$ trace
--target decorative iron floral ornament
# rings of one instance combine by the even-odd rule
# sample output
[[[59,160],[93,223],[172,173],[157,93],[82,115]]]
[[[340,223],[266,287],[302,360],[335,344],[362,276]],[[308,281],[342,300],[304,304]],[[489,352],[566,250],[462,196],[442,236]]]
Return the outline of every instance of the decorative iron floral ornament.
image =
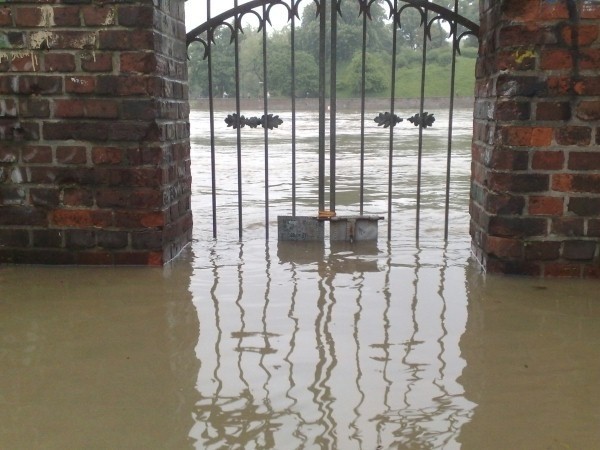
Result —
[[[279,127],[283,122],[278,115],[268,114],[261,117],[252,117],[246,118],[245,116],[235,113],[227,116],[225,122],[228,127],[232,127],[234,129],[243,128],[247,126],[251,128],[256,128],[260,126],[272,130]]]
[[[374,120],[378,126],[383,126],[384,128],[395,127],[399,123],[404,120],[397,115],[389,112],[380,113]],[[407,119],[411,123],[416,126],[421,126],[425,128],[431,127],[435,121],[434,115],[427,112],[423,112],[422,114],[418,113],[411,117]]]

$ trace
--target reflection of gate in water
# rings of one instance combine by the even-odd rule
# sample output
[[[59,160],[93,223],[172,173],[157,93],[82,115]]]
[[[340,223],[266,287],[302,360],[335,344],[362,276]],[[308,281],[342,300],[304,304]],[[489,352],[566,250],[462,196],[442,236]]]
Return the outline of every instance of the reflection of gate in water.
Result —
[[[373,119],[389,137],[387,207],[388,237],[392,228],[393,170],[394,149],[398,145],[394,130],[405,118],[418,128],[416,207],[416,236],[419,237],[422,188],[423,133],[436,119],[425,110],[427,46],[435,26],[439,32],[441,23],[448,34],[449,70],[449,121],[447,147],[445,199],[445,238],[448,238],[448,227],[452,146],[452,121],[454,108],[456,61],[461,41],[468,35],[477,36],[479,26],[459,14],[458,0],[454,0],[453,10],[427,0],[312,0],[254,0],[241,4],[234,0],[233,8],[213,17],[210,0],[205,3],[208,21],[187,33],[188,46],[195,42],[201,44],[206,65],[206,95],[209,101],[210,119],[213,236],[217,237],[217,208],[216,161],[218,157],[214,128],[215,121],[224,119],[228,126],[235,130],[237,146],[237,209],[239,238],[243,237],[243,221],[242,132],[257,132],[261,127],[264,134],[264,202],[266,236],[269,237],[269,137],[282,123],[280,117],[271,113],[270,78],[274,78],[268,63],[272,62],[267,43],[269,35],[265,32],[277,10],[284,10],[289,18],[289,48],[285,56],[289,63],[287,75],[289,90],[283,94],[290,98],[292,136],[290,144],[291,184],[290,213],[296,217],[296,113],[298,97],[318,97],[318,206],[320,218],[327,218],[336,212],[336,164],[338,93],[341,82],[338,78],[338,70],[347,62],[340,59],[339,51],[349,44],[342,25],[354,15],[361,31],[356,55],[360,116],[360,173],[358,183],[360,217],[364,215],[365,171],[365,122]],[[417,112],[404,118],[398,116],[397,81],[396,70],[399,66],[400,33],[404,30],[402,22],[416,16],[420,35],[412,41],[420,56],[420,91]],[[389,82],[389,110],[380,112],[374,117],[367,117],[366,106],[371,81],[372,59],[369,50],[375,26],[389,30],[388,56],[389,62],[385,69]],[[243,86],[240,48],[247,20],[256,25],[261,34],[260,57],[254,64],[262,106],[262,116],[245,117],[242,106],[250,95],[248,86]],[[314,8],[313,41],[319,45],[315,50],[318,69],[318,83],[313,92],[306,90],[300,76],[306,68],[306,52],[297,52],[300,12],[303,6]],[[219,52],[233,50],[232,60],[233,86],[228,90],[215,59]],[[216,96],[235,98],[235,110],[225,118],[216,118],[215,101]],[[387,22],[372,23],[375,8],[385,15]],[[228,33],[228,49],[218,47],[217,40]],[[350,8],[351,14],[341,13],[345,8]],[[327,162],[330,170],[326,175]]]

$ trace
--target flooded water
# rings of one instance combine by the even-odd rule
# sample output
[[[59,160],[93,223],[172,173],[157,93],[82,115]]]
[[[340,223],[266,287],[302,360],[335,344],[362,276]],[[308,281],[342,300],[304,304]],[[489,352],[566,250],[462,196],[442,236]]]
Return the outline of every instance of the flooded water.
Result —
[[[212,240],[210,158],[202,112],[192,113],[195,240],[182,256],[164,269],[0,266],[0,449],[429,449],[600,449],[600,299],[596,281],[567,281],[483,276],[469,258],[468,195],[470,112],[458,114],[453,164],[451,238],[446,245],[442,241],[445,171],[444,114],[425,137],[424,188],[421,240],[415,244],[415,128],[402,126],[403,146],[395,149],[392,239],[387,240],[387,220],[381,224],[378,243],[276,243],[276,215],[290,213],[289,127],[274,132],[269,150],[271,239],[265,243],[262,130],[244,130],[244,241],[237,241],[237,203],[234,132],[218,123],[218,240]],[[355,116],[343,114],[339,148],[338,213],[356,214],[357,206]],[[368,130],[366,214],[387,214],[387,147],[379,129]],[[309,113],[302,117],[298,154],[298,214],[316,214],[315,128]]]

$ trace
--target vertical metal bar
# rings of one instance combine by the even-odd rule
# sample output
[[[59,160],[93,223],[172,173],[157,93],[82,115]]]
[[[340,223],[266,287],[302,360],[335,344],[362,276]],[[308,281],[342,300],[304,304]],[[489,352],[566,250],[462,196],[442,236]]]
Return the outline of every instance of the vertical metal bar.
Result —
[[[267,121],[269,94],[268,85],[267,62],[267,32],[266,28],[267,24],[266,17],[266,6],[264,3],[262,9],[264,23],[263,32],[262,48],[263,56],[263,92],[264,120]],[[264,162],[265,180],[265,236],[268,241],[269,237],[269,132],[267,124],[263,123],[265,146]]]
[[[420,234],[420,220],[421,198],[422,172],[423,140],[423,124],[419,123],[418,155],[417,184],[416,227],[416,241],[419,242]],[[427,37],[428,15],[428,10],[425,6],[424,15],[424,22],[423,39],[421,80],[420,99],[420,115],[423,116],[424,109],[425,93],[426,64],[427,54]],[[427,3],[430,0],[426,0]]]
[[[362,43],[362,55],[361,78],[361,125],[360,148],[360,215],[364,215],[364,187],[365,157],[365,118],[366,78],[366,53],[367,31],[367,12],[363,11],[363,18]],[[366,3],[370,0],[360,0]]]
[[[449,211],[450,189],[451,167],[452,144],[453,134],[453,120],[455,93],[456,63],[456,57],[458,49],[458,42],[457,38],[458,28],[458,23],[451,24],[451,29],[454,30],[452,45],[451,80],[450,81],[450,98],[449,113],[448,136],[447,162],[446,181],[445,215],[444,236],[444,240],[447,241],[449,233]],[[458,0],[455,0],[454,12],[458,14]]]
[[[391,89],[390,112],[391,116],[394,117],[395,111],[396,78],[397,40],[397,27],[399,26],[398,7],[397,0],[394,0],[394,16],[392,42],[392,60],[391,83]],[[390,126],[389,147],[388,176],[388,240],[391,240],[392,208],[393,182],[393,160],[394,138],[394,126]]]
[[[295,46],[295,21],[296,17],[295,12],[296,5],[295,0],[291,0],[292,11],[291,20],[290,44],[291,48],[291,94],[292,116],[292,216],[296,216],[296,69]]]
[[[338,2],[341,0],[332,0],[331,11],[331,36],[330,43],[331,47],[330,54],[331,61],[330,62],[330,210],[335,212],[336,204],[336,119],[337,83],[337,28]]]
[[[241,140],[241,128],[237,126],[237,170],[238,192],[238,232],[239,238],[241,241],[243,235],[242,204],[242,163]],[[240,90],[240,78],[239,45],[239,41],[238,16],[236,15],[234,19],[235,21],[234,27],[235,71],[235,89],[236,111],[237,116],[240,117],[241,113]],[[238,8],[238,0],[234,0],[234,7]]]
[[[209,29],[207,32],[208,69],[208,87],[210,126],[211,165],[211,185],[212,207],[212,221],[213,239],[217,238],[217,211],[216,188],[216,161],[215,138],[214,115],[214,98],[212,64],[212,38],[211,33],[214,31]],[[207,22],[211,17],[211,1],[207,0]]]
[[[319,182],[319,211],[325,210],[325,144],[326,122],[325,114],[326,78],[325,64],[326,54],[326,0],[318,0],[317,6],[320,16],[319,54],[319,166],[318,170]]]

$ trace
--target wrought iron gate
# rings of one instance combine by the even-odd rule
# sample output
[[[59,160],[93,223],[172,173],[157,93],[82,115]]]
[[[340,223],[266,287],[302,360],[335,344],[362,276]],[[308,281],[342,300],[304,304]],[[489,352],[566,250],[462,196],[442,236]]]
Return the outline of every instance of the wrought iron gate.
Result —
[[[286,7],[290,29],[290,80],[289,93],[292,111],[291,122],[292,135],[291,150],[292,177],[291,184],[291,214],[296,217],[296,103],[299,96],[297,78],[296,32],[302,6],[313,6],[318,24],[318,87],[318,142],[318,206],[320,219],[328,219],[336,212],[336,148],[338,47],[345,44],[338,37],[338,23],[343,19],[342,6],[351,2],[356,7],[362,24],[360,59],[360,145],[361,149],[359,187],[360,216],[364,215],[364,198],[365,104],[367,96],[367,44],[373,7],[377,6],[385,10],[392,30],[389,105],[389,110],[378,114],[373,120],[389,134],[388,195],[387,223],[389,237],[392,224],[392,165],[395,143],[394,129],[403,119],[396,114],[396,75],[399,33],[403,28],[404,15],[409,11],[419,16],[421,33],[420,41],[421,63],[420,98],[418,111],[406,119],[419,129],[416,212],[416,235],[418,240],[420,232],[422,155],[424,130],[433,124],[435,118],[424,109],[428,44],[434,24],[444,23],[448,44],[451,48],[449,127],[448,138],[445,213],[445,238],[448,238],[448,215],[450,191],[450,171],[452,151],[452,122],[454,109],[456,61],[461,42],[466,36],[478,36],[478,25],[459,14],[459,0],[445,1],[454,5],[448,8],[435,1],[423,0],[252,0],[240,4],[238,0],[233,0],[233,8],[213,16],[214,5],[210,1],[190,0],[206,7],[206,22],[187,33],[187,45],[198,42],[203,48],[203,57],[207,62],[207,94],[209,103],[212,188],[212,203],[213,237],[217,236],[217,201],[215,171],[216,149],[214,125],[216,119],[214,102],[217,96],[229,96],[215,78],[214,57],[215,37],[219,31],[228,30],[234,54],[234,68],[235,86],[231,94],[235,99],[235,110],[224,119],[227,125],[235,131],[237,139],[237,201],[239,238],[243,232],[242,129],[263,127],[265,154],[264,182],[266,238],[269,238],[269,133],[281,125],[282,121],[278,116],[270,113],[270,96],[267,60],[267,25],[271,23],[273,7]],[[243,115],[242,106],[243,94],[240,82],[240,37],[244,32],[244,21],[248,16],[259,25],[257,31],[262,33],[261,89],[263,116],[247,117]],[[326,161],[329,157],[329,186],[326,186]],[[330,202],[326,204],[327,188]],[[330,141],[327,147],[327,133]]]

